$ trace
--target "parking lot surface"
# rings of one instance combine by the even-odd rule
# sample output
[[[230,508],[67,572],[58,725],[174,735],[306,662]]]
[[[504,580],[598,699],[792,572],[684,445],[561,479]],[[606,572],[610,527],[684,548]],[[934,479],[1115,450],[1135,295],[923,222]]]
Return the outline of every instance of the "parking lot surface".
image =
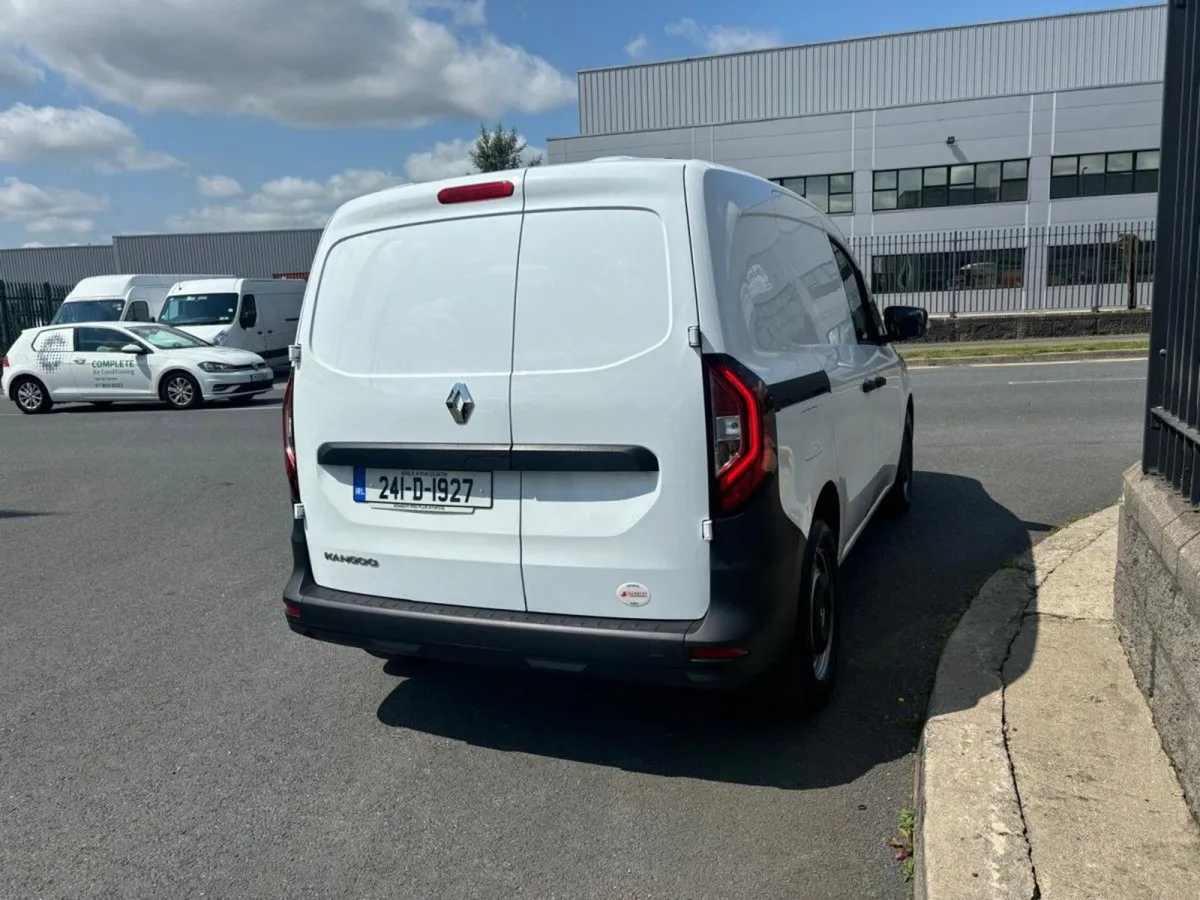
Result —
[[[831,706],[812,722],[788,727],[756,725],[701,694],[418,664],[400,666],[291,635],[279,596],[289,571],[290,508],[282,469],[278,391],[244,410],[213,406],[182,414],[155,407],[98,411],[82,407],[29,418],[0,403],[0,897],[717,897],[896,898],[908,894],[887,846],[900,809],[911,804],[912,752],[938,653],[956,614],[990,573],[1060,522],[1116,500],[1120,473],[1139,453],[1144,363],[930,370],[917,373],[917,505],[909,519],[873,525],[845,567],[846,614],[841,679]]]

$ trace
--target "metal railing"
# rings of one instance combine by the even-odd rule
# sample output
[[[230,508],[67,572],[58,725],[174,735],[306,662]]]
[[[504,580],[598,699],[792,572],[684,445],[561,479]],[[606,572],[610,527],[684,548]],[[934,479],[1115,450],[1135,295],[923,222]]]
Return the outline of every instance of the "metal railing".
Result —
[[[70,289],[69,285],[38,284],[0,281],[0,354],[5,353],[23,329],[48,325]]]
[[[1127,223],[1102,223],[995,229],[979,229],[910,234],[880,234],[851,238],[851,246],[881,305],[904,304],[923,306],[932,314],[943,315],[1150,307],[1152,299],[1156,256],[1155,223],[1143,221]]]
[[[1194,505],[1200,501],[1200,295],[1200,115],[1200,4],[1177,1],[1168,8],[1158,219],[1160,235],[1155,290],[1158,300],[1152,317],[1143,464],[1144,472],[1161,476]]]

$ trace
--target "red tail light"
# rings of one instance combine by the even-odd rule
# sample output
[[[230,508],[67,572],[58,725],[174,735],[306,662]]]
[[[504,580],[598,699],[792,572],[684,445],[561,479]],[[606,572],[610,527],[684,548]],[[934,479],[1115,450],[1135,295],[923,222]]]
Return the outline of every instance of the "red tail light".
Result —
[[[443,204],[450,204],[504,198],[512,196],[515,190],[513,183],[509,181],[497,181],[443,188],[438,194],[438,201]]]
[[[300,497],[294,436],[293,405],[294,369],[289,375],[284,395],[282,419],[285,469],[288,480],[293,503],[300,503]]]
[[[6,368],[10,367],[10,363],[8,357],[4,356],[0,361],[0,368]]]
[[[715,515],[731,513],[746,502],[776,467],[773,415],[768,407],[765,384],[730,358],[717,355],[705,358],[708,381],[709,403],[708,419],[714,478],[713,506]]]

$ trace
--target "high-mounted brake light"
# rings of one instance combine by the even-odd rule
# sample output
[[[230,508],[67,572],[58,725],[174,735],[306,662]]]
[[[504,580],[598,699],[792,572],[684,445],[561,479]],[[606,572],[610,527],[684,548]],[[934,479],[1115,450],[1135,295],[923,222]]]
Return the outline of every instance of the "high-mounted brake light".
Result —
[[[293,399],[294,368],[289,376],[285,390],[283,405],[282,419],[285,468],[293,504],[300,503],[300,493],[298,480],[297,461],[294,438]]]
[[[511,197],[516,189],[511,181],[496,181],[443,188],[438,194],[439,203],[448,204],[470,202]]]
[[[705,356],[709,395],[708,425],[713,458],[713,515],[729,514],[745,503],[776,467],[774,416],[768,405],[765,383],[730,358],[720,355]]]

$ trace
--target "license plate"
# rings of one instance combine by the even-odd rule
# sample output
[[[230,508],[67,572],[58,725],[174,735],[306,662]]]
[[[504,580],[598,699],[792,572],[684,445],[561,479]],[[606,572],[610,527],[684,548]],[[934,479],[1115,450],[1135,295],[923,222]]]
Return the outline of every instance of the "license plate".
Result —
[[[354,502],[403,507],[476,509],[492,507],[492,472],[461,472],[430,470],[386,470],[357,467],[354,472]]]
[[[258,381],[266,381],[271,379],[271,372],[267,371],[260,372],[253,372],[253,380]]]

